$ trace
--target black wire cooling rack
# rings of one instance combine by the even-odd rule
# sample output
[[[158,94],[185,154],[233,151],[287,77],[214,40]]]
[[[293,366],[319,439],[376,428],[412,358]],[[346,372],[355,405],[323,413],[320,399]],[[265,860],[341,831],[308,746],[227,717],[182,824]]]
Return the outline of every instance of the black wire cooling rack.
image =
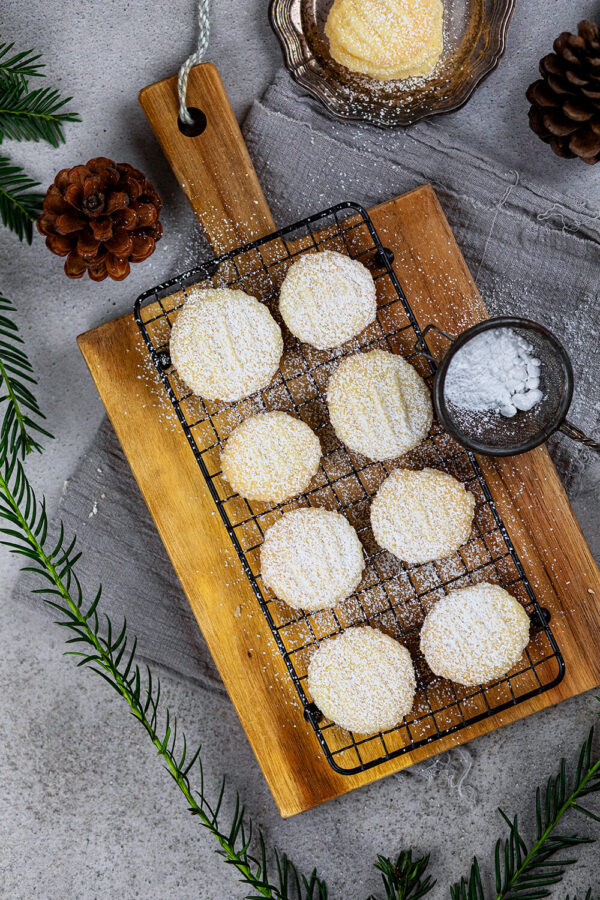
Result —
[[[365,210],[348,201],[210,261],[141,295],[135,303],[135,318],[260,605],[327,760],[337,772],[351,774],[370,768],[509,708],[555,686],[564,676],[564,663],[549,624],[549,615],[539,605],[476,459],[434,424],[428,439],[400,460],[376,463],[347,449],[337,438],[330,423],[324,398],[328,379],[341,358],[358,351],[378,347],[408,356],[422,334],[391,265],[391,254],[383,246]],[[280,323],[277,305],[278,291],[288,266],[301,253],[333,249],[360,260],[369,268],[377,284],[378,319],[354,340],[332,351],[320,351],[300,343],[284,329],[284,353],[278,374],[267,389],[235,404],[207,401],[190,393],[172,367],[168,347],[171,326],[192,285],[237,287],[263,300]],[[354,735],[325,720],[307,693],[307,664],[318,642],[350,626],[368,623],[392,635],[409,647],[415,666],[418,688],[412,714],[392,730],[372,735]],[[434,676],[419,651],[419,631],[427,611],[447,590],[487,580],[501,584],[522,603],[532,620],[531,641],[520,663],[504,678],[484,686],[465,688]],[[334,609],[309,614],[290,609],[262,584],[259,562],[260,548],[266,529],[285,511],[310,504],[343,512],[358,532],[365,550],[366,568],[357,592]],[[376,545],[370,527],[369,502],[388,473],[396,466],[441,468],[461,480],[477,499],[472,538],[452,557],[422,565],[406,565]],[[272,409],[285,410],[304,420],[320,437],[323,453],[320,470],[306,493],[278,506],[244,500],[232,492],[220,469],[220,451],[233,428],[249,415]],[[424,378],[431,380],[433,370],[425,358],[416,356],[412,361]]]

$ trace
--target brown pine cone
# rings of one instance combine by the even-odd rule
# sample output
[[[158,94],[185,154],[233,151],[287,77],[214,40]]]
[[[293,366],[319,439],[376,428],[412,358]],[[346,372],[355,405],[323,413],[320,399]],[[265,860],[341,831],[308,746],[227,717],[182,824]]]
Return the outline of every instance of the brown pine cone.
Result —
[[[588,164],[594,164],[600,160],[600,25],[590,21],[581,21],[578,26],[578,35],[564,32],[554,41],[554,53],[545,56],[540,62],[541,79],[529,86],[526,96],[531,104],[529,115],[530,127],[544,142],[548,143],[558,156],[566,158],[578,157]]]
[[[130,262],[141,262],[152,254],[163,230],[159,219],[162,203],[154,188],[140,171],[125,163],[116,163],[104,157],[98,157],[74,168],[61,170],[48,190],[43,205],[43,211],[37,222],[38,231],[46,237],[46,245],[50,251],[60,256],[66,256],[65,272],[69,278],[81,278],[87,270],[91,280],[100,281],[108,276],[115,280],[123,280],[130,273]]]

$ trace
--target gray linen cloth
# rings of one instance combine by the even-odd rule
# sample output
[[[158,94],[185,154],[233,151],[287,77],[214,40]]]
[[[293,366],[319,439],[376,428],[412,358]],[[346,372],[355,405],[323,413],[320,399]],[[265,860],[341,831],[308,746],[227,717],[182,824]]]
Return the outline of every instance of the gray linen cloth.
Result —
[[[493,162],[473,155],[441,118],[405,129],[386,133],[363,125],[334,122],[282,72],[261,101],[255,103],[245,123],[245,137],[277,224],[284,225],[338,201],[350,199],[369,206],[427,182],[432,183],[490,312],[521,314],[545,323],[563,339],[573,359],[577,382],[571,419],[592,434],[598,435],[600,397],[598,327],[600,323],[600,220],[585,204],[552,195],[541,186],[521,182],[517,171],[498,171]],[[59,509],[68,533],[77,532],[83,556],[77,567],[84,586],[92,591],[100,580],[105,584],[104,608],[117,622],[125,613],[132,633],[137,634],[140,655],[212,690],[224,689],[110,425],[105,421],[66,488]],[[572,494],[596,480],[600,470],[590,451],[583,451],[565,439],[556,440],[552,449],[558,466]],[[418,769],[421,778],[444,776],[460,790],[470,766],[469,755],[463,748],[441,762],[422,764]],[[30,591],[31,579],[23,576],[15,592],[22,597]]]

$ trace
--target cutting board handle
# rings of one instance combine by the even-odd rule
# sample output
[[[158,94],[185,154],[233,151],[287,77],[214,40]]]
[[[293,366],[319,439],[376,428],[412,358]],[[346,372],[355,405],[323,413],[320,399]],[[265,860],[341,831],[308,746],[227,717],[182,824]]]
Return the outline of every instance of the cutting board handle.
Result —
[[[206,118],[206,126],[197,136],[187,136],[180,128],[178,116],[177,75],[143,88],[139,95],[140,104],[181,187],[201,224],[204,233],[215,253],[221,254],[274,231],[275,225],[218,71],[211,62],[192,67],[188,82],[187,97],[188,107],[200,109]]]

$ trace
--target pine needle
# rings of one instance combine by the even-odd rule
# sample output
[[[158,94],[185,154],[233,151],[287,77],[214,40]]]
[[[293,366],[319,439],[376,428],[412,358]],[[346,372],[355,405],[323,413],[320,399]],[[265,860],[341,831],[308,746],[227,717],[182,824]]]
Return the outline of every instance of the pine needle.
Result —
[[[381,873],[386,893],[385,900],[419,900],[431,891],[436,883],[430,876],[424,876],[429,863],[429,855],[412,860],[412,847],[407,851],[402,851],[394,862],[380,854],[375,866]],[[378,900],[373,895],[369,900]]]
[[[76,122],[81,120],[76,113],[63,110],[72,97],[62,98],[58,89],[42,88],[30,91],[22,81],[13,79],[0,79],[0,141],[5,138],[21,141],[46,141],[56,148],[64,141],[63,125],[68,122]]]
[[[9,157],[0,157],[0,219],[4,225],[15,233],[21,241],[24,237],[28,244],[32,243],[33,225],[41,212],[44,195],[34,190],[39,184],[27,175],[21,167],[11,164]]]
[[[558,773],[536,790],[536,838],[530,848],[526,842],[516,816],[511,819],[500,809],[500,813],[508,828],[507,836],[498,840],[495,849],[496,900],[538,900],[550,896],[552,887],[562,881],[567,868],[576,862],[572,849],[594,841],[577,833],[563,834],[557,832],[557,828],[568,813],[576,812],[600,823],[600,816],[588,808],[588,798],[600,793],[600,759],[592,761],[592,745],[594,732],[592,728],[580,751],[576,771],[569,784],[565,759],[560,761]],[[451,900],[483,900],[484,892],[477,858],[474,858],[469,875],[451,887]]]
[[[42,447],[37,438],[41,436],[51,438],[50,433],[40,424],[44,417],[31,390],[36,384],[31,363],[22,348],[22,342],[14,319],[15,307],[5,298],[0,295],[0,409],[6,404],[0,431],[0,441],[6,444],[11,453],[19,455],[23,458],[34,450],[41,452]]]
[[[9,55],[13,49],[14,42],[8,43],[0,42],[0,78],[4,78],[8,80],[17,81],[24,84],[28,77],[44,77],[44,73],[39,70],[45,66],[38,60],[41,60],[41,55],[32,50],[28,50],[19,52]]]

